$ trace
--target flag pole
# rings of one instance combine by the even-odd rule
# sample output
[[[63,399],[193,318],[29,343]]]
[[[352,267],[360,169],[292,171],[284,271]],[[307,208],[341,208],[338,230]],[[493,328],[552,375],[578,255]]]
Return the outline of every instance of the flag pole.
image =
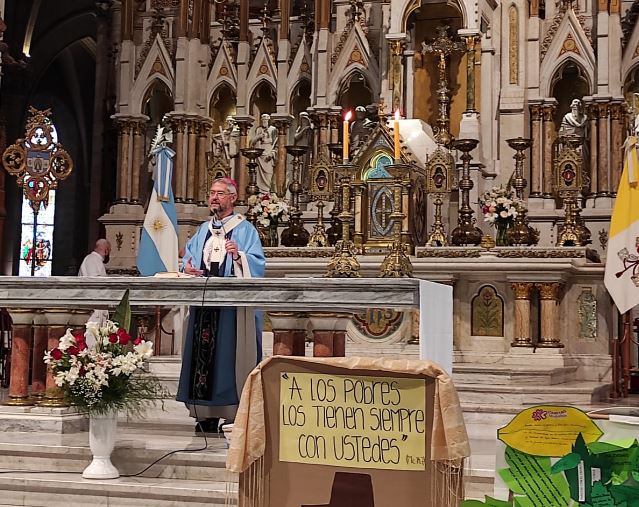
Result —
[[[630,370],[630,352],[631,334],[630,311],[626,311],[623,316],[623,337],[621,341],[622,369],[623,389],[622,394],[623,398],[628,397],[629,392]]]

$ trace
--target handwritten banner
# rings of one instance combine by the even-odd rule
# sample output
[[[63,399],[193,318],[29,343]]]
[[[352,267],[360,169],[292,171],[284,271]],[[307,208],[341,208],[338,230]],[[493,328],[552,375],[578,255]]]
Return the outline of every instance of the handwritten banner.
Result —
[[[426,412],[425,408],[426,386],[424,379],[360,376],[345,376],[303,373],[282,373],[280,387],[280,412],[279,417],[280,435],[279,461],[348,467],[399,470],[425,470],[426,428]]]

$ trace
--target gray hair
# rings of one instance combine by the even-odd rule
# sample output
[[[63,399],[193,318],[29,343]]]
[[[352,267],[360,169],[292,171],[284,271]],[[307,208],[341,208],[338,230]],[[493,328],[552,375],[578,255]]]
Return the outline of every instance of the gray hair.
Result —
[[[238,191],[237,190],[237,183],[232,178],[228,177],[222,177],[212,180],[211,187],[216,184],[223,184],[227,187],[227,191],[231,194],[237,195]]]

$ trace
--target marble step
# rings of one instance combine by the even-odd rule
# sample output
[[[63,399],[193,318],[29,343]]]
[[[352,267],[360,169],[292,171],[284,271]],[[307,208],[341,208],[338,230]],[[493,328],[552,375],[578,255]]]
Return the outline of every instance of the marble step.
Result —
[[[462,364],[453,365],[453,379],[456,384],[499,385],[555,385],[573,381],[578,368],[577,366],[569,366],[544,368],[537,366],[532,367],[500,365]]]
[[[146,478],[122,478],[110,480],[83,480],[79,474],[59,473],[40,473],[36,474],[20,473],[2,474],[0,476],[0,505],[57,507],[80,506],[149,507],[185,506],[194,507],[236,505],[235,497],[236,487],[232,485],[230,491],[226,482],[177,480]],[[234,498],[227,501],[229,495]]]
[[[508,385],[480,385],[454,382],[463,408],[467,412],[467,406],[474,405],[482,405],[491,409],[501,405],[512,406],[521,406],[520,410],[528,406],[539,404],[568,404],[576,406],[585,405],[604,400],[608,398],[610,384],[588,381],[574,381],[556,385],[522,385],[518,386]]]
[[[189,438],[157,434],[146,437],[143,432],[136,438],[126,434],[118,438],[112,457],[112,461],[122,475],[131,475],[140,472],[156,460],[171,451],[177,451],[154,465],[142,474],[141,479],[154,478],[172,480],[222,482],[235,479],[225,470],[226,452],[226,442],[223,438],[215,437],[208,438],[208,448],[201,450],[205,445],[204,438],[193,436]],[[70,435],[22,434],[15,433],[0,433],[0,471],[13,470],[32,471],[55,470],[80,474],[91,461],[91,453],[88,447],[88,433],[81,433]],[[6,473],[1,473],[0,478],[5,477]],[[191,448],[193,452],[182,450]]]

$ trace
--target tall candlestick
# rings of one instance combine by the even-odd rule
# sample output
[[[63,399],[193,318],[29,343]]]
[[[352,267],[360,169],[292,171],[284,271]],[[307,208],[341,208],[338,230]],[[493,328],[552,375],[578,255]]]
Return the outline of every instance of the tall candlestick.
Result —
[[[352,111],[348,111],[345,116],[343,124],[343,161],[348,163],[349,157],[349,122],[352,115]]]
[[[394,123],[393,127],[394,135],[394,155],[395,161],[399,161],[401,157],[400,133],[399,128],[399,124],[400,114],[399,110],[396,110],[394,116]]]

